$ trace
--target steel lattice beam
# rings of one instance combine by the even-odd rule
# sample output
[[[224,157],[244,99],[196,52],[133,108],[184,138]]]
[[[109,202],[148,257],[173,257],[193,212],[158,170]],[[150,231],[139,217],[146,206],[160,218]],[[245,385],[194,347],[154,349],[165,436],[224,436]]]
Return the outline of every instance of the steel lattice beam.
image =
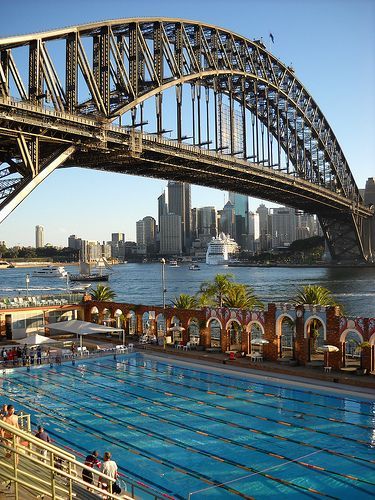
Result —
[[[37,178],[43,178],[43,171],[52,163],[55,151],[73,147],[69,164],[184,180],[192,179],[203,184],[227,188],[228,184],[235,190],[286,203],[318,214],[333,257],[339,260],[370,260],[374,258],[373,211],[365,207],[347,162],[333,131],[317,104],[296,76],[293,69],[285,65],[268,52],[262,42],[250,40],[216,26],[176,19],[147,18],[143,19],[124,19],[90,24],[43,33],[0,39],[0,155],[13,159],[12,170],[20,175],[12,192],[4,187],[2,193],[7,193],[0,209],[19,195],[18,191],[29,192],[23,187]],[[163,138],[166,117],[163,113],[165,96],[175,87],[175,143],[166,144]],[[152,141],[144,135],[111,128],[111,123],[130,122],[131,130],[140,127],[141,133],[149,120],[155,122],[155,135]],[[65,75],[59,74],[55,51],[50,51],[49,44],[60,39],[64,47]],[[17,50],[24,47],[28,48],[28,85],[22,81]],[[188,106],[192,118],[190,151],[182,147]],[[223,141],[224,125],[222,119],[223,97],[229,104],[229,138]],[[209,148],[216,150],[214,169],[207,167],[202,155]],[[144,102],[155,99],[154,116],[144,116]],[[241,151],[236,151],[235,142],[239,126],[243,137]],[[184,93],[186,87],[190,88],[190,105]],[[235,123],[235,109],[240,115],[240,126]],[[240,175],[238,169],[239,154],[242,159]],[[45,108],[46,103],[53,106],[54,112]]]

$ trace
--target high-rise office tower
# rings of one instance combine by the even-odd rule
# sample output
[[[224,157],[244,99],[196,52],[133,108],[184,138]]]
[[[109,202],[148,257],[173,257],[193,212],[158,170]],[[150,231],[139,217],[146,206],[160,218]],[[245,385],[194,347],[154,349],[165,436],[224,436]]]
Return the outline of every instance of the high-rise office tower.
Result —
[[[182,244],[181,221],[181,216],[174,214],[168,214],[160,216],[160,253],[163,255],[178,255],[182,253]]]
[[[109,244],[111,248],[111,256],[115,258],[122,259],[126,258],[125,257],[125,234],[121,232],[117,232],[119,233],[112,233],[111,236],[111,240]]]
[[[258,252],[260,248],[260,233],[259,214],[249,211],[248,216],[248,230],[247,245],[247,249],[252,252]]]
[[[147,247],[154,245],[156,236],[156,222],[154,218],[150,216],[147,216],[142,219],[136,222],[136,237],[137,245],[145,245],[147,249]]]
[[[270,249],[271,241],[271,228],[269,222],[270,217],[269,213],[269,209],[263,204],[261,204],[256,211],[259,215],[259,221],[260,243],[260,250],[265,251]]]
[[[272,215],[272,247],[274,248],[279,246],[283,246],[291,243],[296,240],[296,235],[297,219],[296,212],[294,208],[286,207],[281,207],[277,208],[271,209]]]
[[[158,231],[160,231],[160,218],[162,215],[166,215],[168,214],[168,210],[167,199],[165,191],[158,197]]]
[[[75,235],[70,235],[68,238],[68,248],[71,248],[76,250],[80,250],[81,248],[82,243],[82,239],[78,237]]]
[[[39,248],[44,247],[44,227],[40,225],[37,225],[35,229],[36,243],[36,248]]]
[[[216,211],[215,207],[203,207],[198,209],[197,214],[197,226],[198,238],[204,241],[210,241],[212,238],[217,236],[217,218]]]
[[[111,238],[112,243],[117,243],[125,241],[125,234],[123,233],[112,233]]]
[[[229,201],[233,204],[234,208],[235,216],[235,239],[238,244],[242,246],[242,248],[246,248],[246,244],[248,232],[248,215],[249,209],[248,196],[232,192],[229,192]]]
[[[220,214],[220,231],[226,234],[235,239],[236,234],[234,205],[228,200]]]
[[[178,215],[181,217],[181,236],[183,252],[188,252],[191,244],[191,188],[190,184],[182,182],[168,181],[168,213]]]

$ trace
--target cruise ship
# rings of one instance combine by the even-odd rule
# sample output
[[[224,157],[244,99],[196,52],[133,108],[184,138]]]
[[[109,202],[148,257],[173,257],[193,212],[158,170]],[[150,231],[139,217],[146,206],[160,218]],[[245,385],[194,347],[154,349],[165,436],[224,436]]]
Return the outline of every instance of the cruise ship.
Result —
[[[67,272],[64,267],[60,266],[47,266],[35,270],[33,273],[33,277],[44,277],[48,278],[59,277],[59,278],[66,277],[68,273]]]
[[[206,254],[206,264],[211,265],[220,265],[227,264],[230,258],[240,250],[236,242],[228,235],[223,234],[225,233],[220,233],[218,237],[214,238],[209,242]]]

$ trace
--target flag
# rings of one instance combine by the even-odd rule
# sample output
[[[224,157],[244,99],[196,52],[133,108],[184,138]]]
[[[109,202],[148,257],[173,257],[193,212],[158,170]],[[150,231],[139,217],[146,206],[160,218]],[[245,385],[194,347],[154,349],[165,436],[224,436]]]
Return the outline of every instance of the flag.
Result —
[[[272,33],[270,33],[269,36],[272,42],[273,44],[274,42],[274,37]]]

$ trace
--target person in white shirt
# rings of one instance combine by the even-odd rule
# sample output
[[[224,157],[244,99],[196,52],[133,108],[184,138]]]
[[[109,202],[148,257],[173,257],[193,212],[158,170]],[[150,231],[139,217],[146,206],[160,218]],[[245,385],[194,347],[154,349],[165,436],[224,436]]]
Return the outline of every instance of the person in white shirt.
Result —
[[[103,467],[101,472],[106,475],[113,479],[112,488],[112,492],[116,492],[114,490],[114,483],[116,482],[118,475],[118,468],[116,462],[113,460],[111,460],[111,453],[109,452],[105,452],[104,454],[104,458]],[[99,485],[104,489],[108,490],[108,485],[103,478],[99,477]]]

